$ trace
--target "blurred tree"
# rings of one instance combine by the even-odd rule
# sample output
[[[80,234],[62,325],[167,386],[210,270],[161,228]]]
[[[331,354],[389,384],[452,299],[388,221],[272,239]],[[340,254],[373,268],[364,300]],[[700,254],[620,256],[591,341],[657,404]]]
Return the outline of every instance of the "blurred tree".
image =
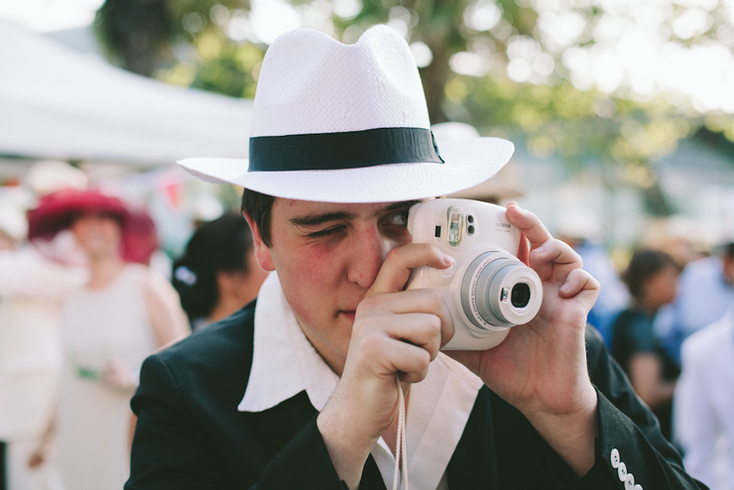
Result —
[[[484,134],[497,134],[524,141],[530,154],[543,158],[557,155],[572,168],[602,164],[627,181],[648,189],[655,196],[655,176],[650,163],[675,149],[679,139],[693,133],[703,126],[734,141],[734,81],[725,69],[734,57],[734,13],[726,2],[715,0],[662,0],[655,2],[588,0],[549,1],[540,0],[288,0],[303,26],[322,30],[346,42],[355,42],[366,29],[377,23],[385,23],[400,32],[410,44],[422,73],[431,121],[459,120],[472,124]],[[98,25],[111,50],[119,55],[128,69],[174,83],[241,97],[252,97],[266,44],[254,32],[258,26],[248,0],[107,0],[98,13]]]
[[[423,77],[432,121],[460,120],[478,127],[481,133],[509,137],[526,145],[529,153],[543,159],[556,154],[572,169],[601,164],[606,175],[646,189],[650,208],[656,215],[672,212],[658,186],[652,163],[676,149],[679,140],[696,132],[703,125],[734,140],[734,92],[722,84],[709,83],[687,72],[692,56],[718,57],[721,69],[715,73],[716,64],[692,63],[695,68],[734,85],[734,80],[724,67],[731,66],[734,50],[733,10],[717,0],[651,2],[584,0],[553,2],[538,0],[492,0],[430,1],[366,0],[358,16],[336,23],[343,37],[352,42],[360,32],[375,22],[387,23],[402,32],[412,46],[430,54],[422,66],[420,50],[414,49]],[[706,89],[691,92],[695,81]]]
[[[97,12],[96,21],[100,27],[98,31],[104,45],[112,56],[120,59],[120,64],[129,71],[146,76],[152,76],[155,70],[169,64],[173,61],[171,54],[170,41],[174,30],[172,17],[165,0],[107,0]]]
[[[174,84],[199,88],[237,97],[253,97],[256,80],[252,77],[253,71],[262,58],[266,46],[235,42],[227,33],[227,26],[246,15],[250,7],[249,0],[106,0],[97,13],[95,22],[98,34],[110,57],[127,70],[146,76],[159,78]]]

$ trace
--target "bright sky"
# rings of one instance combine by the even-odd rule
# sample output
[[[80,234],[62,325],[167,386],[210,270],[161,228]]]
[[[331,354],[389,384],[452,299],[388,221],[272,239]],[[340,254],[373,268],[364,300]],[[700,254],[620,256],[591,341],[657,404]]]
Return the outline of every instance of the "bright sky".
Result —
[[[9,19],[22,26],[39,31],[50,31],[67,29],[89,25],[93,21],[95,13],[104,0],[1,0],[0,5],[0,18]]]
[[[0,0],[0,18],[9,19],[22,26],[37,31],[51,31],[87,26],[93,21],[96,10],[103,4],[104,0]],[[299,27],[298,13],[289,5],[282,0],[254,0],[252,25],[257,27],[254,32],[263,40],[267,42],[272,40],[283,31]]]
[[[532,1],[539,14],[538,22],[546,48],[562,52],[561,61],[571,73],[571,81],[581,90],[595,86],[605,93],[633,93],[643,98],[663,94],[677,104],[681,97],[689,97],[694,109],[700,112],[720,110],[730,114],[734,112],[734,0],[589,0],[603,8],[604,13],[592,29],[594,44],[562,50],[574,43],[585,29],[585,19],[562,2]],[[542,60],[543,55],[533,55],[538,51],[530,38],[520,38],[516,50],[511,39],[508,51],[511,59],[507,75],[517,81],[528,80],[548,63]],[[703,41],[696,41],[690,49],[684,44],[712,30],[715,14],[724,18],[712,36]],[[516,70],[511,66],[516,59],[519,64]]]

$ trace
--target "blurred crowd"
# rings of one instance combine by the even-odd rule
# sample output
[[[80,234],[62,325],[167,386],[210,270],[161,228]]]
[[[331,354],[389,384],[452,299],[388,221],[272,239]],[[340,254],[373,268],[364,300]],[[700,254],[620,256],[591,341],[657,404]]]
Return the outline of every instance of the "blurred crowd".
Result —
[[[84,490],[122,488],[129,470],[129,449],[135,422],[128,403],[138,384],[138,373],[144,357],[171,343],[228,316],[254,299],[266,275],[254,259],[252,235],[246,220],[235,212],[195,224],[184,251],[169,262],[152,260],[160,251],[155,226],[145,209],[136,208],[121,198],[90,188],[83,172],[70,166],[29,176],[22,189],[0,187],[0,490],[49,489]],[[603,290],[587,321],[599,331],[638,395],[657,415],[663,431],[682,451],[688,472],[714,489],[734,489],[734,451],[730,445],[734,433],[734,319],[734,221],[721,223],[725,231],[707,252],[694,247],[640,244],[623,264],[615,263],[602,243],[598,220],[582,210],[575,210],[557,220],[555,234],[580,253],[586,269],[600,281]],[[523,187],[503,173],[479,187],[456,196],[498,203],[522,196]]]
[[[137,388],[141,363],[149,355],[207,325],[230,315],[254,299],[266,275],[255,262],[251,232],[244,217],[226,213],[211,221],[192,223],[194,231],[184,252],[172,262],[153,260],[161,252],[155,225],[148,212],[110,194],[91,187],[83,171],[57,161],[29,173],[23,185],[0,188],[0,490],[47,489],[73,490],[122,488],[129,474],[129,452],[135,421],[128,403]]]
[[[586,269],[601,282],[601,293],[588,318],[589,324],[600,331],[611,353],[629,379],[637,394],[656,414],[663,432],[683,454],[686,471],[713,489],[734,489],[734,413],[731,408],[734,403],[734,216],[721,220],[719,237],[706,250],[693,241],[679,238],[671,240],[650,239],[639,244],[621,267],[617,267],[598,238],[599,223],[580,225],[585,220],[569,218],[555,233],[580,253]]]

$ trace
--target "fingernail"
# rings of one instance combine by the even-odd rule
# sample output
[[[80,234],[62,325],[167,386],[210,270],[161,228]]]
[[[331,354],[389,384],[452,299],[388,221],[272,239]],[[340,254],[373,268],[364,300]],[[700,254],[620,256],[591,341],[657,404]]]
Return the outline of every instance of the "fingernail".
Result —
[[[512,202],[508,204],[509,205],[507,206],[512,205],[518,210],[522,213],[524,213],[526,212],[519,204],[515,202]]]
[[[546,251],[546,247],[543,245],[533,250],[535,253],[543,255]]]
[[[569,282],[565,282],[560,288],[560,291],[566,293],[564,292],[568,292],[570,288],[570,284]]]

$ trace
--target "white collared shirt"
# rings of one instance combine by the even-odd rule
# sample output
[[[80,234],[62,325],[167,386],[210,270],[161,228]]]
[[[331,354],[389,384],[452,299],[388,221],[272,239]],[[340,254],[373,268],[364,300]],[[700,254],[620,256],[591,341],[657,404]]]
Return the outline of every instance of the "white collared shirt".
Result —
[[[273,407],[305,390],[312,405],[320,412],[339,382],[339,377],[333,372],[306,338],[284,296],[277,275],[272,272],[261,287],[255,312],[255,323],[253,361],[247,389],[238,409],[245,412],[260,412]],[[407,456],[409,481],[415,488],[436,489],[447,489],[446,469],[464,429],[483,381],[460,364],[441,353],[431,364],[427,377],[421,382],[412,385],[407,414]],[[371,452],[388,489],[392,487],[395,458],[385,442],[381,437]]]
[[[674,402],[674,435],[684,450],[684,462],[687,472],[713,489],[734,489],[734,392],[734,305],[732,305],[723,318],[691,335],[683,342],[681,375],[676,386]]]

